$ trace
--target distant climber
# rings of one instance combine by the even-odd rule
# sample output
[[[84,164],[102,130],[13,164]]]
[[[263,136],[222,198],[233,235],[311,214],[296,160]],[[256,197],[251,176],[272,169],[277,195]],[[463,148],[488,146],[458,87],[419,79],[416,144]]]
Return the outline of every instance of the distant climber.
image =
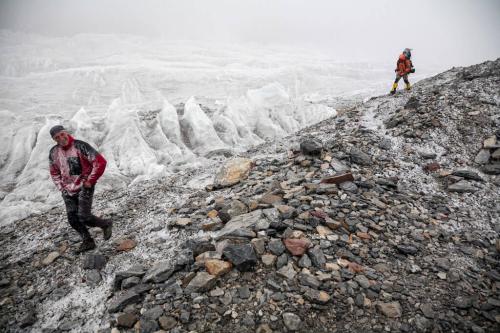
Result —
[[[96,151],[93,147],[84,141],[76,140],[60,125],[56,125],[50,129],[51,138],[58,143],[50,150],[49,157],[49,168],[51,177],[56,186],[61,192],[66,208],[68,221],[72,228],[76,230],[82,238],[82,243],[76,252],[78,253],[94,249],[96,245],[89,232],[87,227],[100,227],[103,231],[103,236],[106,241],[112,236],[112,222],[92,215],[91,210],[93,196],[96,182],[100,178],[104,171],[106,166],[106,161],[103,156]]]
[[[410,91],[411,87],[408,77],[408,74],[415,72],[411,59],[411,49],[405,48],[403,52],[399,57],[397,63],[397,67],[395,70],[396,74],[396,78],[391,89],[390,94],[395,94],[396,90],[398,86],[398,83],[402,76],[406,86],[405,89]]]

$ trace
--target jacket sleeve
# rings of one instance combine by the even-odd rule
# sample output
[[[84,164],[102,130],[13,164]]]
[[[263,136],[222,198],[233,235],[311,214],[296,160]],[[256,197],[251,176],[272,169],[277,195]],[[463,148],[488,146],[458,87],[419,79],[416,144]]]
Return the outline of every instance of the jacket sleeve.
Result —
[[[87,180],[88,181],[93,185],[95,185],[98,179],[101,177],[105,170],[107,162],[101,154],[97,153],[95,156],[94,160],[90,162],[92,162],[92,171]]]
[[[96,151],[92,146],[85,142],[79,141],[77,146],[84,159],[85,157],[92,166],[92,170],[90,174],[87,179],[92,185],[95,185],[98,179],[101,177],[105,170],[107,163],[103,156]]]
[[[56,186],[60,191],[63,191],[64,189],[63,183],[59,166],[55,162],[53,156],[53,150],[51,150],[49,154],[49,170],[52,180]]]
[[[411,60],[407,59],[406,62],[406,73],[410,73],[412,67],[412,63]]]

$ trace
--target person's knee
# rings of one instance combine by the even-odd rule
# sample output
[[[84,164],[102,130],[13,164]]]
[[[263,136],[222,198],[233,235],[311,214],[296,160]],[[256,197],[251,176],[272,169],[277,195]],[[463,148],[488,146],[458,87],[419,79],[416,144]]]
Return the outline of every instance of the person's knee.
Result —
[[[87,213],[82,212],[78,212],[78,214],[77,215],[80,222],[85,224],[89,222],[91,219],[91,215]]]

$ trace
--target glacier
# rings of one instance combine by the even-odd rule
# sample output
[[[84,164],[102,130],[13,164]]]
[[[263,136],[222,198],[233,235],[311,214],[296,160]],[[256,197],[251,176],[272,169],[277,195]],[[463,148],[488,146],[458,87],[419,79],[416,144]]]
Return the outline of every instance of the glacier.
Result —
[[[204,162],[220,153],[236,155],[251,146],[288,135],[300,129],[336,115],[338,106],[347,101],[357,101],[386,91],[393,78],[392,64],[342,63],[307,50],[285,50],[274,47],[254,45],[222,45],[184,41],[174,42],[135,36],[78,34],[72,37],[58,38],[0,30],[0,201],[0,225],[6,225],[60,204],[60,198],[48,175],[48,152],[54,144],[48,133],[51,126],[62,123],[77,138],[88,142],[102,153],[108,161],[107,169],[96,191],[123,189],[142,181],[167,177],[181,168],[203,166]],[[421,73],[412,80],[427,76],[433,73]]]

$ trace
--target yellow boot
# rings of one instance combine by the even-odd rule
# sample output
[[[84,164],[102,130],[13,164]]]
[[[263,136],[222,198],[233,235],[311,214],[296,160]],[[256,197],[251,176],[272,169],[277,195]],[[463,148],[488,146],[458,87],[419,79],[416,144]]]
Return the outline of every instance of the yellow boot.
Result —
[[[405,86],[405,88],[408,92],[411,88],[411,87],[410,83],[406,83]]]
[[[392,88],[390,92],[390,94],[395,94],[396,90],[398,86],[398,83],[393,83]]]

